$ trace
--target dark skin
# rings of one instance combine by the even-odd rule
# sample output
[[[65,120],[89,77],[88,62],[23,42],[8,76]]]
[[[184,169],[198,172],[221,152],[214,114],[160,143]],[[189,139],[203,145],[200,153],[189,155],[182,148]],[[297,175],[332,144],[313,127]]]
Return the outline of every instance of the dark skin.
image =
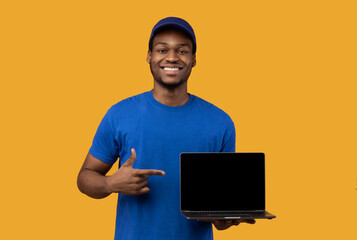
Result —
[[[127,195],[139,195],[148,193],[150,190],[147,186],[149,176],[156,175],[165,176],[164,172],[160,170],[148,169],[135,169],[132,167],[136,159],[136,154],[135,149],[131,149],[131,157],[112,175],[106,176],[107,172],[111,169],[112,165],[103,162],[88,153],[83,165],[78,176],[77,184],[80,191],[93,198],[99,199],[106,197],[112,193],[121,193]]]
[[[155,99],[161,103],[170,106],[180,106],[185,104],[189,99],[189,95],[187,91],[187,81],[190,75],[192,69],[196,64],[196,56],[192,52],[192,41],[181,33],[175,30],[167,30],[156,35],[153,41],[153,47],[151,52],[149,49],[147,56],[147,61],[150,65],[150,67],[154,80],[153,94]]]
[[[219,230],[225,230],[231,227],[232,226],[237,226],[241,223],[255,224],[256,221],[253,219],[236,219],[232,220],[203,220],[205,221],[213,223],[216,229]]]
[[[193,43],[186,35],[179,31],[175,30],[167,30],[157,34],[153,41],[153,49],[148,51],[147,58],[154,80],[153,96],[160,103],[170,106],[183,106],[189,99],[189,95],[187,91],[187,81],[190,75],[192,69],[196,64],[196,55],[192,53]],[[78,175],[77,184],[80,191],[93,198],[104,198],[113,193],[119,193],[129,195],[137,195],[146,194],[151,190],[147,187],[150,175],[157,175],[162,176],[166,174],[163,171],[154,169],[135,169],[132,167],[136,159],[136,154],[135,149],[132,149],[130,158],[112,175],[106,176],[112,165],[104,162],[96,158],[89,153],[88,154]],[[218,230],[223,230],[243,222],[253,224],[256,220],[205,220],[213,223]]]

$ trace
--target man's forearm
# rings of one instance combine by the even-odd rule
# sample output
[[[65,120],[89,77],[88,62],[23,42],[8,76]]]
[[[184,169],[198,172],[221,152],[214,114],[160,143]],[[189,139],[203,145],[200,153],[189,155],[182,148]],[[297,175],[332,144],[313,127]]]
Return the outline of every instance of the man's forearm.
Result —
[[[104,198],[111,194],[112,193],[108,190],[107,181],[107,177],[102,175],[99,173],[89,169],[82,169],[78,175],[77,184],[78,187],[81,192],[93,198],[97,199]]]

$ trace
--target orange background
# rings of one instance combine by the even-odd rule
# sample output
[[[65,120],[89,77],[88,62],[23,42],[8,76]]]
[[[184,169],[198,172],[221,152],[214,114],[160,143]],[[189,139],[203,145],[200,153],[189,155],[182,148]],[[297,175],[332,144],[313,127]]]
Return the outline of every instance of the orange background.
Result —
[[[255,225],[241,225],[222,232],[214,231],[216,239],[356,239],[357,187],[356,138],[357,134],[356,59],[356,1],[257,1],[138,1],[1,1],[0,6],[0,37],[1,170],[0,239],[114,239],[116,195],[100,200],[90,199],[77,190],[76,177],[101,119],[109,107],[122,99],[152,89],[153,82],[146,59],[148,39],[153,25],[162,17],[177,16],[190,21],[196,32],[198,48],[197,63],[189,80],[189,92],[206,99],[230,114],[237,127],[237,151],[262,151],[266,153],[267,177],[267,209],[279,217],[273,220],[258,220]]]

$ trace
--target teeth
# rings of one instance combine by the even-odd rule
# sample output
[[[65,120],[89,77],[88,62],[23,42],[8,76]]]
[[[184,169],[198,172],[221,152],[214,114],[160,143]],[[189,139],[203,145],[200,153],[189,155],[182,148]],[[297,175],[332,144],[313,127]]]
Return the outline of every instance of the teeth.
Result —
[[[173,71],[177,71],[180,69],[178,68],[171,68],[165,67],[164,70]]]

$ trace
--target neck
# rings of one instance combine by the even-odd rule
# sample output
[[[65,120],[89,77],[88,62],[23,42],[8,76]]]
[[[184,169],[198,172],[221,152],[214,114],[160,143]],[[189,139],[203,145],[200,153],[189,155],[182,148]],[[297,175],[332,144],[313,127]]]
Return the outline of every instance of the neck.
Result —
[[[187,91],[187,84],[184,84],[174,89],[168,89],[163,87],[155,82],[154,87],[152,91],[153,97],[159,102],[165,105],[170,106],[181,106],[185,104],[189,99],[189,95]]]

